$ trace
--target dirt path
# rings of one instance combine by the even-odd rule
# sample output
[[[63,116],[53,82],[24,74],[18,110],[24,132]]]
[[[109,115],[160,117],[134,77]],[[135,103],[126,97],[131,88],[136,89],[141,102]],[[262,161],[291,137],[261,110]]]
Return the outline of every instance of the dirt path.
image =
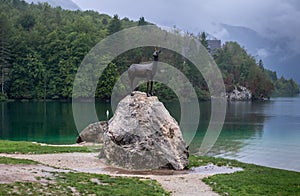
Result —
[[[1,165],[0,170],[0,183],[3,183],[4,179],[8,179],[8,177],[22,181],[34,180],[36,175],[42,174],[40,171],[46,171],[45,175],[50,175],[47,171],[51,171],[52,167],[63,169],[63,171],[73,170],[74,171],[121,176],[132,176],[155,179],[168,191],[172,192],[172,195],[194,195],[213,196],[218,194],[212,191],[213,190],[200,179],[219,173],[231,173],[237,170],[234,168],[229,168],[213,166],[204,167],[196,172],[176,172],[172,171],[142,172],[126,172],[122,170],[109,167],[105,164],[97,157],[97,153],[63,153],[61,154],[26,155],[18,154],[0,154],[0,156],[33,160],[41,163],[45,165],[23,166],[25,165]]]

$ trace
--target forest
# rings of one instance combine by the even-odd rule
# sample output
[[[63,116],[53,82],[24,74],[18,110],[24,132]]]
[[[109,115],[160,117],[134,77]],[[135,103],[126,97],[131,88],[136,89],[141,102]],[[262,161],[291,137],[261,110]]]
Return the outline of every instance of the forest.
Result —
[[[106,37],[125,28],[149,24],[142,16],[138,21],[133,21],[127,18],[120,19],[118,15],[110,16],[93,11],[76,11],[64,10],[60,7],[52,8],[48,3],[30,4],[20,0],[0,0],[0,66],[1,72],[0,79],[1,89],[0,100],[12,99],[19,100],[23,99],[36,100],[54,100],[71,99],[73,84],[76,72],[86,54],[100,41]],[[231,91],[235,86],[240,85],[247,87],[253,92],[255,98],[277,96],[293,96],[299,94],[299,87],[293,79],[278,78],[276,72],[265,69],[262,60],[257,61],[250,55],[237,42],[227,42],[212,55],[222,73],[227,91]],[[150,60],[153,48],[138,48],[121,55],[109,63],[104,75],[100,78],[96,92],[95,97],[102,100],[106,100],[110,98],[113,86],[123,72],[133,63]],[[193,66],[175,54],[167,53],[164,58],[166,59],[172,55],[172,63],[187,76],[195,89],[199,99],[206,100],[210,98],[209,92],[206,84],[200,73],[195,72]],[[172,90],[159,83],[155,83],[156,94],[163,99],[170,100],[177,99]],[[207,42],[205,32],[194,37],[199,40],[207,48]],[[83,97],[86,95],[77,95]]]

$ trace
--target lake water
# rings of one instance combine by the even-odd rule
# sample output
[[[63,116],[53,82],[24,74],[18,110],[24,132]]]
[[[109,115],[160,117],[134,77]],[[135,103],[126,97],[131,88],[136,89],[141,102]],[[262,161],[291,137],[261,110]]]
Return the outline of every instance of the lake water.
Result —
[[[222,131],[217,141],[211,150],[207,155],[236,159],[245,162],[267,166],[291,170],[300,171],[300,97],[293,98],[275,98],[269,101],[261,102],[232,102],[228,103],[226,117]],[[34,141],[55,144],[70,144],[75,142],[78,132],[74,123],[72,111],[72,103],[68,102],[10,102],[6,103],[0,103],[0,139]],[[196,153],[201,144],[204,135],[208,125],[210,116],[210,102],[201,102],[200,105],[201,116],[199,128],[190,146],[190,151]],[[106,120],[106,111],[110,109],[110,103],[96,103],[96,109],[99,120]],[[179,121],[180,116],[180,108],[179,104],[174,102],[165,104],[173,116]],[[89,103],[82,103],[82,108],[87,109],[94,106]],[[88,115],[81,118],[89,119]],[[190,133],[183,133],[186,135]]]

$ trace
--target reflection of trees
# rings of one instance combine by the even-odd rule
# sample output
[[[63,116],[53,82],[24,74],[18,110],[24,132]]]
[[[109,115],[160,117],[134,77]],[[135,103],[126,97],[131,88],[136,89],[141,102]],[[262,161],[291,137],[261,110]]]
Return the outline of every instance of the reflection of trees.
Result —
[[[7,137],[7,133],[3,130],[8,130],[9,128],[9,124],[5,122],[8,122],[9,120],[9,116],[7,114],[7,109],[8,111],[7,107],[8,103],[4,102],[2,102],[0,106],[1,110],[0,117],[1,117],[0,120],[0,126],[1,124],[0,131],[0,139]]]
[[[230,154],[234,156],[240,149],[246,145],[245,141],[255,137],[261,137],[263,128],[263,124],[265,120],[265,117],[263,113],[263,109],[264,105],[262,103],[252,102],[230,102],[227,106],[227,111],[225,120],[222,131],[217,141],[213,147],[208,154],[211,155],[225,154]],[[197,150],[200,146],[208,125],[209,123],[210,110],[210,106],[209,102],[205,103],[201,103],[201,116],[200,123],[197,134],[194,139],[190,146],[191,153],[197,153]]]
[[[71,103],[67,102],[7,102],[5,108],[4,115],[1,115],[1,139],[33,141],[51,143],[74,143],[75,139],[77,135],[76,130],[73,119]]]

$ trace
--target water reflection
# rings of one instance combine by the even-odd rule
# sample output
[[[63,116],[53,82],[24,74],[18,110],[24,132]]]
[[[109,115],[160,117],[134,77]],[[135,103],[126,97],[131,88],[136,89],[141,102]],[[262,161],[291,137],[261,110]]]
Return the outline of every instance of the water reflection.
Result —
[[[300,146],[299,142],[300,138],[300,98],[278,98],[267,102],[249,103],[229,103],[226,119],[222,133],[214,148],[211,150],[210,155],[236,159],[245,162],[253,163],[267,166],[292,170],[300,171]]]
[[[3,139],[15,140],[36,141],[42,142],[57,143],[64,142],[69,140],[76,135],[75,130],[74,124],[72,116],[72,111],[69,103],[55,102],[9,102],[7,103],[2,103],[1,108],[1,122],[0,138]]]
[[[272,100],[269,106],[265,108],[264,113],[266,116],[270,116],[266,120],[264,124],[263,134],[260,140],[256,140],[248,141],[249,144],[247,148],[243,148],[239,154],[241,160],[246,162],[250,162],[268,166],[300,171],[300,100],[297,96],[296,98],[279,98]]]
[[[247,144],[243,141],[253,138],[258,138],[262,136],[262,132],[266,116],[261,115],[260,109],[262,108],[255,103],[247,102],[229,102],[227,106],[227,111],[225,120],[222,131],[214,147],[210,151],[207,155],[220,155],[229,154],[233,156],[239,152],[241,148]],[[197,150],[199,147],[209,121],[210,107],[206,103],[201,109],[202,113],[207,117],[202,119],[200,125],[197,136],[192,143],[191,150],[193,153],[197,153]]]

